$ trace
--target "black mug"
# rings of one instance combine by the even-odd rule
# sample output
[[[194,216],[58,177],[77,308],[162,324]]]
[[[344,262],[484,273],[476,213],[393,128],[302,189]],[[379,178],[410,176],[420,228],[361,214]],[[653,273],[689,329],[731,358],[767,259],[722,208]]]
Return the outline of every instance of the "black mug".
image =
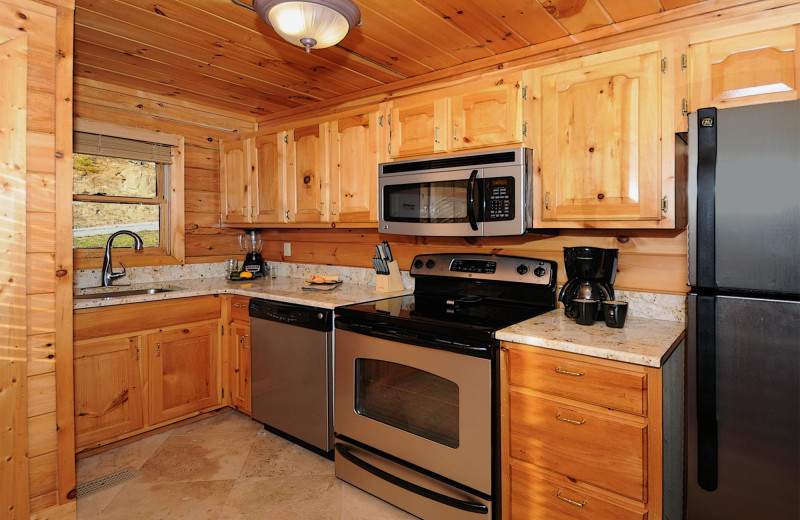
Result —
[[[593,324],[597,318],[600,301],[598,300],[584,299],[575,299],[571,301],[575,306],[577,310],[577,317],[576,322],[581,325],[593,325]]]
[[[616,328],[620,328],[624,327],[626,317],[628,308],[628,303],[623,301],[602,301],[603,309],[603,317],[605,322],[608,327]]]

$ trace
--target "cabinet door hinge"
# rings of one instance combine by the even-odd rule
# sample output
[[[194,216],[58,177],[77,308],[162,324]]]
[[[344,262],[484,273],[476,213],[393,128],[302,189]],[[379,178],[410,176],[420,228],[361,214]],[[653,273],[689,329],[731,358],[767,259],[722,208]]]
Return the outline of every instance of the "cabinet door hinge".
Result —
[[[391,117],[390,113],[387,117],[387,122],[388,126],[391,126]]]
[[[665,74],[667,73],[667,67],[668,61],[667,57],[663,57],[661,61],[661,72]]]
[[[388,143],[387,148],[388,153],[391,154],[391,143]]]
[[[550,193],[548,192],[546,192],[545,197],[545,209],[549,210],[550,208]]]
[[[688,100],[685,98],[683,98],[681,103],[682,107],[682,115],[684,116],[688,116],[689,112],[688,107]]]
[[[136,348],[136,360],[139,360],[140,358],[140,348],[138,345]]]
[[[284,143],[287,143],[288,145],[288,135],[285,135],[284,138]]]
[[[378,123],[379,127],[383,127],[383,122],[384,116],[382,115],[380,116],[378,116]]]
[[[524,122],[522,126],[522,135],[525,137],[529,136],[528,135],[528,123],[526,122]]]
[[[221,390],[221,396],[224,400],[225,394],[225,390],[223,387]]]
[[[225,329],[224,325],[219,326],[221,327],[221,336],[225,337],[224,336],[224,329]]]
[[[662,199],[661,203],[661,207],[662,213],[667,214],[668,212],[668,197],[664,196]]]
[[[685,72],[688,68],[688,56],[686,53],[682,53],[681,56],[681,70]]]
[[[527,86],[523,86],[521,91],[522,99],[526,101],[528,100],[528,88]]]

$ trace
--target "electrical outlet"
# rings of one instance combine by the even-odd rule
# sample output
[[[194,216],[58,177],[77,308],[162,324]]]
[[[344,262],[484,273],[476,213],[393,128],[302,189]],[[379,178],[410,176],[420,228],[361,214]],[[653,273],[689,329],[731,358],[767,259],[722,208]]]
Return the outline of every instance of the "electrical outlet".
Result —
[[[291,250],[291,243],[289,242],[284,242],[283,245],[283,256],[286,257],[290,257],[292,253]]]

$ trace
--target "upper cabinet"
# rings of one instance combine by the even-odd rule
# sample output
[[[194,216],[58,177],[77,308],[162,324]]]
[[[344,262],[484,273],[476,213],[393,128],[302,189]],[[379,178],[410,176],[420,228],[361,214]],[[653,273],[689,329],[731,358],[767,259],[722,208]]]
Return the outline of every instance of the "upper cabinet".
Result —
[[[541,162],[534,192],[534,226],[562,228],[594,227],[615,228],[676,228],[676,182],[683,169],[676,159],[676,122],[677,84],[681,59],[668,42],[653,42],[574,59],[530,70],[533,103],[534,141]]]
[[[377,183],[379,158],[378,153],[378,145],[380,138],[378,111],[352,115],[330,121],[330,179],[328,192],[330,217],[333,223],[377,225],[377,212],[378,192]]]
[[[712,106],[720,108],[798,99],[798,83],[800,79],[800,53],[798,49],[800,38],[800,25],[781,28],[690,44],[690,56],[689,65],[691,89],[690,106],[691,111]]]
[[[249,185],[252,177],[251,172],[255,167],[251,164],[250,149],[252,139],[238,139],[227,141],[220,141],[220,180],[222,195],[222,222],[230,224],[250,223],[251,213],[249,197]]]
[[[521,82],[521,73],[515,72],[478,80],[456,87],[396,99],[389,102],[389,114],[390,138],[389,157],[393,159],[443,152],[456,152],[502,145],[521,144],[523,137],[522,104],[525,90]]]
[[[325,198],[328,179],[327,171],[328,141],[328,123],[296,128],[289,131],[287,136],[288,148],[288,169],[287,173],[288,187],[288,212],[284,221],[298,223],[321,223],[330,221]]]

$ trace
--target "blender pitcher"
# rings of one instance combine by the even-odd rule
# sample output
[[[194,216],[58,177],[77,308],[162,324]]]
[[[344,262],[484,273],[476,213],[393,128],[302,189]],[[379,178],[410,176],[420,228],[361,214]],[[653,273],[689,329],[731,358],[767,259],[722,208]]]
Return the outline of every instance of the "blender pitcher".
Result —
[[[238,237],[240,250],[247,253],[242,266],[242,271],[247,271],[252,273],[254,277],[261,277],[265,276],[265,268],[263,258],[261,254],[263,244],[260,232],[252,229],[248,234],[240,234]]]

